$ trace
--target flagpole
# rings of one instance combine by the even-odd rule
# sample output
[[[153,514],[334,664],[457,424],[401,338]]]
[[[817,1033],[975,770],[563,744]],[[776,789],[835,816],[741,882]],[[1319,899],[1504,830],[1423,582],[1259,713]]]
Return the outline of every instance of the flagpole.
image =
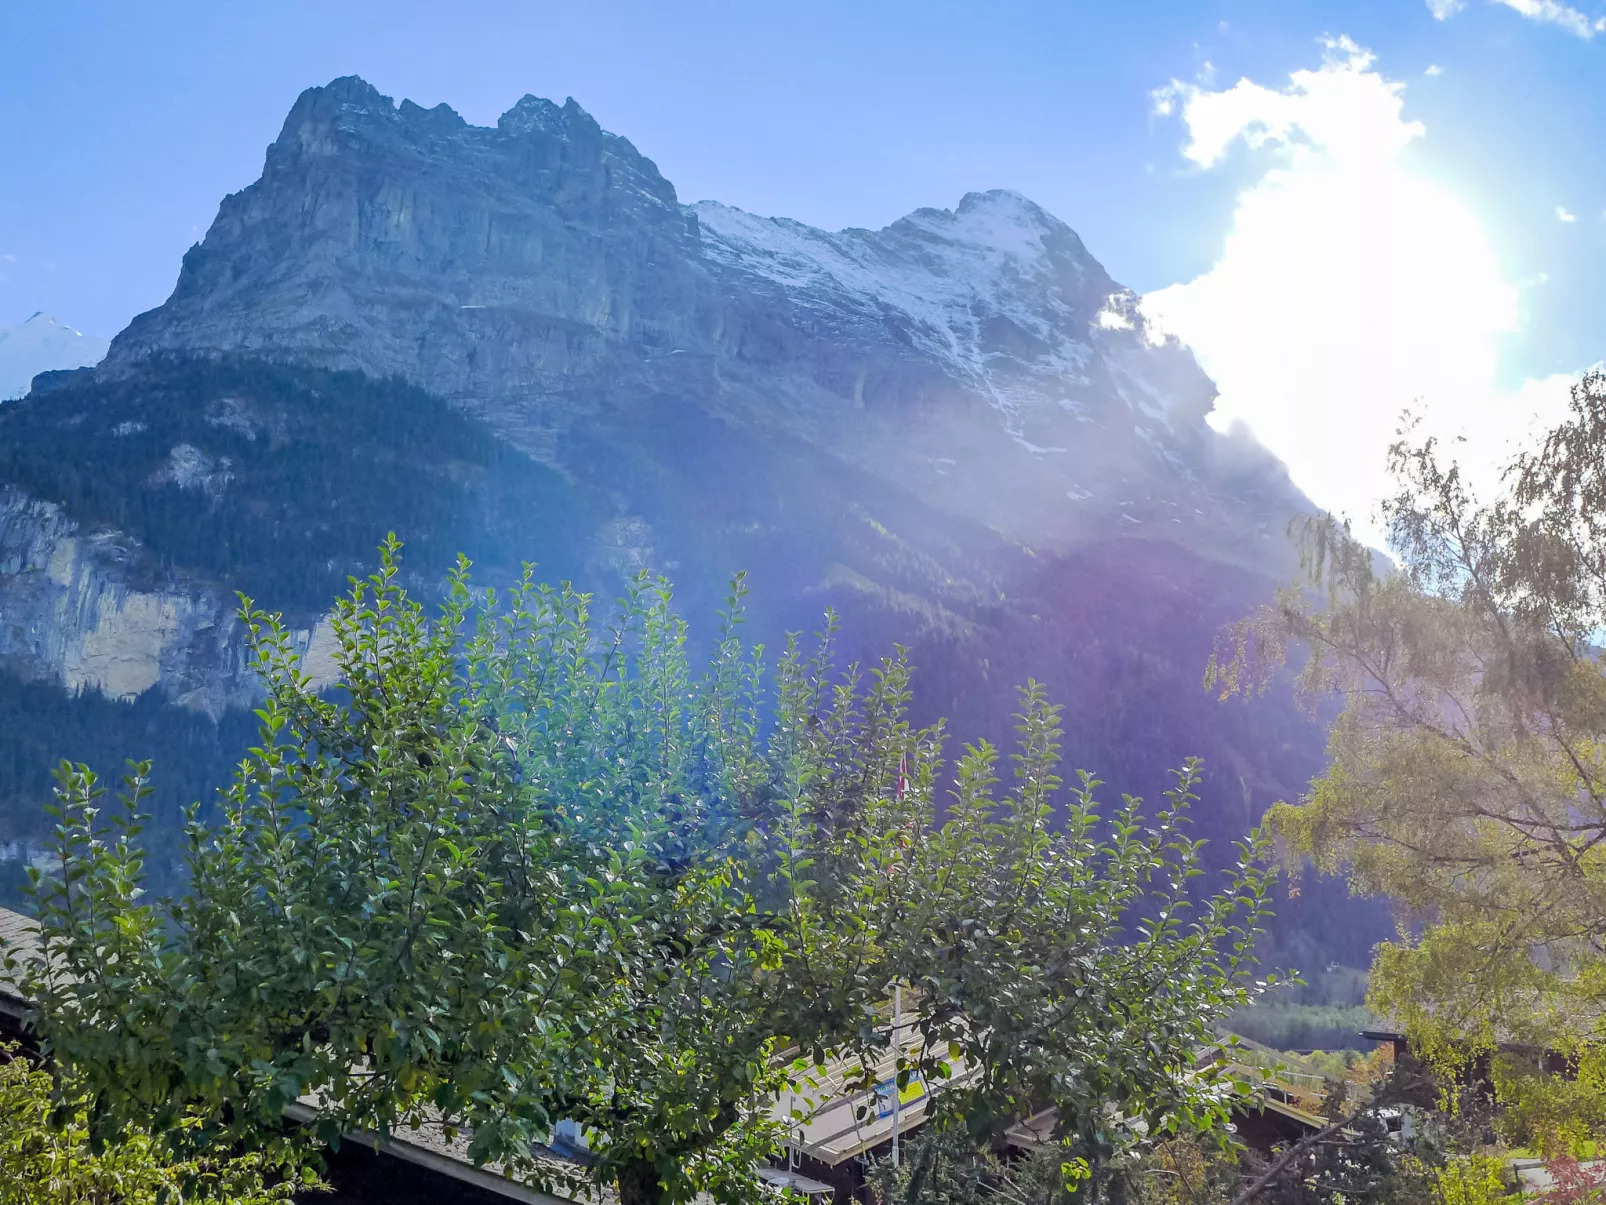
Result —
[[[900,1035],[901,1025],[901,984],[894,983],[894,1010],[892,1033],[895,1056],[892,1085],[893,1096],[892,1111],[891,1163],[894,1168],[900,1167],[900,1135],[902,1086],[899,1081],[902,1048]],[[896,792],[897,802],[902,803],[909,790],[909,779],[907,750],[901,753]]]
[[[893,1086],[893,1116],[891,1158],[893,1168],[900,1166],[900,1138],[899,1134],[901,1105],[901,1086],[899,1082],[899,1063],[901,1063],[901,1046],[899,1036],[901,1025],[901,985],[894,985],[894,1001],[893,1036],[895,1051],[897,1055],[894,1067]]]

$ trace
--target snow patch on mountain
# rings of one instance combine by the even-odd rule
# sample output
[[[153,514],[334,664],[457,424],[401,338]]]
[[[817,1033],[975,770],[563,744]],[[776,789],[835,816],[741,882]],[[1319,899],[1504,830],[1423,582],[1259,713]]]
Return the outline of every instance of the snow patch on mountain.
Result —
[[[29,390],[34,375],[48,371],[96,365],[106,354],[109,344],[107,340],[87,335],[62,323],[53,316],[37,313],[19,326],[0,327],[0,402],[23,397]]]
[[[1017,411],[1020,400],[1006,375],[1077,382],[1092,351],[1088,338],[1089,317],[1078,303],[1083,282],[1105,275],[1070,229],[1023,196],[1002,190],[967,194],[955,210],[923,208],[879,231],[852,228],[830,233],[787,218],[764,218],[708,200],[694,206],[707,256],[716,262],[779,286],[792,303],[827,318],[899,329],[918,349],[941,361],[956,379],[988,395],[1005,414]]]

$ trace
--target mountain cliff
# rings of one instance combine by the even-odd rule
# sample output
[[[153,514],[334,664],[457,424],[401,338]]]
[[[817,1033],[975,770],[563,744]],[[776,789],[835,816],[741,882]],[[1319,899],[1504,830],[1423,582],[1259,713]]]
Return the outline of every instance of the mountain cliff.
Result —
[[[299,97],[254,184],[224,199],[207,237],[186,255],[171,299],[130,323],[96,369],[41,376],[28,399],[0,410],[0,664],[29,690],[33,710],[99,708],[72,757],[92,758],[129,744],[84,689],[140,708],[151,741],[216,767],[250,692],[228,603],[237,589],[288,612],[317,663],[321,614],[348,572],[362,572],[387,529],[403,535],[414,584],[433,590],[460,548],[495,582],[527,561],[607,595],[643,567],[671,575],[687,613],[706,626],[733,570],[750,570],[753,628],[768,642],[839,610],[851,657],[908,645],[917,666],[917,716],[949,715],[957,734],[1008,739],[1014,686],[1032,675],[1066,704],[1067,756],[1124,789],[1153,795],[1185,755],[1206,757],[1211,799],[1203,834],[1233,838],[1319,766],[1322,734],[1279,700],[1222,708],[1198,688],[1214,632],[1265,597],[1290,568],[1282,528],[1306,504],[1277,462],[1246,438],[1217,434],[1206,421],[1215,391],[1186,348],[1145,328],[1131,292],[1112,280],[1067,225],[1010,191],[969,193],[952,209],[921,209],[883,229],[828,232],[707,202],[685,206],[651,161],[578,107],[525,96],[492,127],[470,126],[449,108],[398,104],[349,77]],[[0,737],[0,853],[38,831],[39,768]],[[195,753],[197,711],[217,722],[215,743]]]
[[[261,180],[225,200],[207,238],[186,256],[173,297],[115,338],[106,368],[124,372],[160,353],[245,353],[407,379],[445,398],[536,458],[555,461],[564,438],[599,421],[628,422],[656,397],[680,397],[747,430],[798,440],[1033,547],[1060,548],[1125,526],[1255,564],[1275,554],[1264,520],[1303,504],[1272,458],[1205,425],[1215,390],[1184,347],[1146,331],[1131,292],[1114,283],[1069,227],[1013,192],[969,193],[954,210],[922,209],[882,230],[829,233],[708,202],[685,207],[652,162],[577,106],[526,96],[492,128],[470,126],[447,107],[397,106],[363,81],[351,77],[302,94],[268,153]]]

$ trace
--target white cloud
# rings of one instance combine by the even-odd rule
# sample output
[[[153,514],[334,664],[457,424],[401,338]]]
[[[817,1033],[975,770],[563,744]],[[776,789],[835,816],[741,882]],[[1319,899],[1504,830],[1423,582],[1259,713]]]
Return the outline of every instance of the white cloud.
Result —
[[[1593,19],[1578,9],[1557,0],[1489,0],[1536,22],[1554,25],[1580,38],[1591,39],[1597,34],[1606,33],[1606,17]],[[1446,20],[1465,9],[1465,0],[1426,0],[1427,6],[1437,20]]]
[[[1200,167],[1214,167],[1240,138],[1253,149],[1275,144],[1299,161],[1319,152],[1347,160],[1389,160],[1425,130],[1420,123],[1399,121],[1401,84],[1384,84],[1370,68],[1374,56],[1345,37],[1324,40],[1325,60],[1321,70],[1294,72],[1290,89],[1272,90],[1242,78],[1232,88],[1213,93],[1197,85],[1175,81],[1155,93],[1155,112],[1165,117],[1181,110],[1191,138],[1181,153]]]
[[[1241,193],[1219,260],[1205,275],[1143,297],[1142,312],[1152,325],[1189,343],[1222,391],[1212,420],[1221,430],[1241,421],[1287,463],[1295,480],[1318,504],[1353,518],[1370,535],[1375,504],[1386,492],[1385,454],[1405,408],[1421,414],[1429,432],[1468,437],[1462,453],[1484,477],[1529,426],[1529,416],[1554,417],[1566,399],[1557,382],[1531,382],[1514,393],[1497,387],[1499,343],[1517,324],[1517,287],[1507,281],[1477,216],[1455,196],[1411,171],[1403,151],[1427,131],[1405,115],[1404,88],[1375,71],[1373,55],[1345,39],[1328,42],[1321,67],[1294,72],[1285,87],[1269,88],[1245,79],[1219,92],[1174,82],[1161,92],[1188,129],[1182,155],[1204,169],[1219,165],[1237,145],[1260,149],[1272,162]]]
[[[1438,64],[1430,64],[1424,71],[1424,75],[1430,77],[1435,77],[1443,74],[1443,67]]]
[[[1494,0],[1499,3],[1532,20],[1555,25],[1579,37],[1587,39],[1606,31],[1606,18],[1591,19],[1579,10],[1554,0]]]
[[[1576,215],[1565,208],[1564,206],[1558,205],[1555,209],[1555,213],[1558,220],[1563,223],[1574,223],[1576,220]]]

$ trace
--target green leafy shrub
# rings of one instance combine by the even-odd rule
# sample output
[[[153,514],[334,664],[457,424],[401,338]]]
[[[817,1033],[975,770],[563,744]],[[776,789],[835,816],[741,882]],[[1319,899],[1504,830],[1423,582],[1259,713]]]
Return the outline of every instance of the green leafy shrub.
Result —
[[[88,1102],[74,1094],[70,1082],[60,1085],[10,1045],[0,1047],[0,1205],[177,1205],[181,1202],[217,1202],[221,1205],[269,1205],[290,1200],[293,1193],[320,1188],[311,1175],[288,1175],[290,1169],[254,1153],[211,1155],[172,1161],[167,1146],[139,1129],[126,1130],[115,1143],[97,1144],[92,1138],[86,1110]],[[200,1124],[194,1117],[180,1121],[189,1128]]]
[[[1492,1078],[1500,1110],[1497,1124],[1502,1137],[1514,1146],[1531,1148],[1548,1157],[1580,1156],[1591,1152],[1606,1132],[1606,1050],[1594,1045],[1578,1050],[1571,1070],[1565,1074],[1539,1068],[1534,1058],[1508,1053],[1495,1055],[1491,1061]]]
[[[1511,1190],[1507,1182],[1504,1159],[1495,1156],[1472,1154],[1450,1160],[1434,1173],[1433,1183],[1441,1205],[1496,1205],[1509,1199]]]
[[[870,1068],[890,1056],[931,1085],[958,1078],[933,1104],[981,1149],[1027,1109],[1057,1107],[1056,1160],[1101,1185],[1147,1145],[1177,1135],[1217,1133],[1247,1087],[1225,1063],[1195,1063],[1223,1016],[1255,995],[1253,952],[1270,880],[1259,843],[1248,843],[1212,894],[1187,824],[1199,769],[1186,765],[1162,805],[1101,808],[1091,775],[1062,791],[1058,713],[1035,683],[1024,688],[1009,787],[990,743],[965,746],[940,812],[944,731],[909,724],[909,666],[900,654],[868,672],[834,666],[832,622],[811,655],[792,642],[771,671],[738,637],[740,583],[705,668],[696,672],[666,584],[640,578],[610,621],[595,625],[588,596],[523,580],[504,594],[475,593],[461,563],[437,614],[406,592],[393,539],[370,580],[354,583],[333,614],[340,688],[315,692],[281,618],[246,608],[252,651],[267,687],[259,736],[208,825],[190,813],[184,889],[168,900],[146,894],[142,812],[150,767],[135,766],[116,810],[87,766],[61,768],[56,877],[35,877],[45,953],[30,981],[51,1053],[86,1082],[98,1136],[113,1140],[132,1127],[166,1135],[185,1158],[244,1143],[287,1156],[355,1129],[390,1133],[431,1117],[470,1133],[469,1155],[544,1183],[560,1175],[537,1152],[558,1119],[577,1121],[595,1138],[589,1175],[633,1202],[754,1199],[754,1169],[784,1137],[770,1104],[793,1076],[835,1051]],[[924,1045],[892,1051],[883,1004],[900,982]],[[285,1106],[313,1099],[317,1114],[305,1130],[280,1135]]]

